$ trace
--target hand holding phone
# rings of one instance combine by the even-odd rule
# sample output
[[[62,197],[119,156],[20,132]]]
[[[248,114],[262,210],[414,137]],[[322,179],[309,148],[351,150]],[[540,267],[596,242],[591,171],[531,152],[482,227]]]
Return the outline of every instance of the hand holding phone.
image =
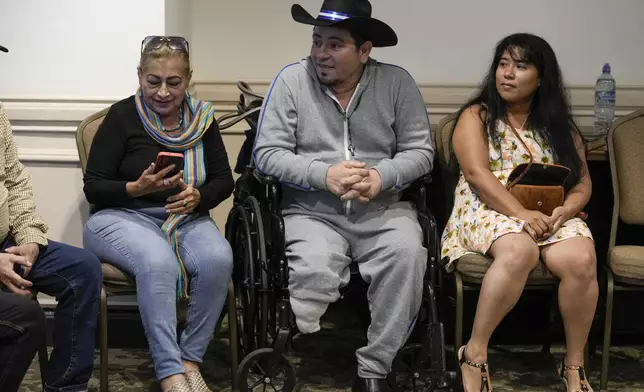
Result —
[[[126,183],[126,191],[129,197],[135,198],[159,191],[173,188],[178,186],[183,176],[184,157],[182,153],[160,152],[157,156],[156,161],[146,168],[137,180]]]
[[[154,170],[154,174],[158,174],[162,170],[171,165],[174,165],[174,167],[165,177],[170,177],[174,176],[184,169],[184,154],[180,153],[168,152],[159,152],[156,160]]]

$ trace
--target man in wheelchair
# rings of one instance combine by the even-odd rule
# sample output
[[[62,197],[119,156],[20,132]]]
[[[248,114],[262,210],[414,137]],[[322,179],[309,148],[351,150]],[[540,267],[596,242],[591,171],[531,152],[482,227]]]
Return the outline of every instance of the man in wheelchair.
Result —
[[[412,330],[421,305],[427,256],[415,207],[400,198],[402,190],[414,181],[431,171],[434,152],[429,122],[423,99],[413,78],[402,68],[378,62],[370,57],[372,47],[395,46],[398,37],[388,25],[371,17],[371,4],[365,0],[326,0],[316,18],[307,13],[300,5],[293,5],[291,12],[295,21],[313,26],[311,55],[283,69],[274,80],[264,101],[254,151],[255,165],[262,174],[273,176],[282,184],[282,213],[285,226],[285,248],[289,269],[290,303],[301,333],[313,333],[320,329],[319,321],[329,305],[340,297],[339,289],[349,283],[349,264],[357,262],[362,277],[369,285],[367,294],[372,321],[367,331],[368,345],[357,350],[358,371],[354,391],[390,391],[385,379],[391,370],[392,361]]]

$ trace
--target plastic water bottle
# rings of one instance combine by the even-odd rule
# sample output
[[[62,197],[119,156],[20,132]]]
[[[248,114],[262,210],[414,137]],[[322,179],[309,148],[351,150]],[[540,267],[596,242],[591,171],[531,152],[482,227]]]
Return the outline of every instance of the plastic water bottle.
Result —
[[[611,69],[610,64],[607,63],[603,65],[602,73],[596,81],[595,90],[595,102],[594,111],[595,115],[593,136],[598,138],[606,136],[612,124],[614,119],[616,96],[616,84],[614,79],[611,74]]]

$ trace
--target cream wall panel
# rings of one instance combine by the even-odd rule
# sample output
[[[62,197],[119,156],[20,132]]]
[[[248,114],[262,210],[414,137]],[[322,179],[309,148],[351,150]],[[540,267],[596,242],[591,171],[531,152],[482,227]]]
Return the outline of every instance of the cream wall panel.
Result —
[[[40,161],[28,161],[24,163],[32,179],[34,195],[38,211],[43,216],[49,227],[49,238],[78,246],[82,246],[82,227],[88,216],[89,209],[82,192],[82,179],[80,165],[76,162],[44,162],[45,158]]]
[[[530,32],[543,36],[553,47],[558,57],[567,83],[575,85],[593,85],[604,63],[610,61],[618,86],[644,86],[644,75],[641,71],[644,55],[640,42],[644,36],[644,0],[551,0],[531,1],[495,0],[476,1],[468,0],[371,0],[374,16],[387,22],[399,35],[399,43],[396,47],[375,49],[372,55],[378,60],[397,64],[409,70],[419,83],[448,85],[477,84],[488,67],[495,44],[506,35],[516,32]],[[286,65],[307,55],[310,48],[311,27],[294,22],[289,14],[292,3],[299,3],[315,16],[319,10],[323,0],[242,0],[232,1],[192,0],[192,39],[194,75],[197,81],[249,79],[270,80]]]

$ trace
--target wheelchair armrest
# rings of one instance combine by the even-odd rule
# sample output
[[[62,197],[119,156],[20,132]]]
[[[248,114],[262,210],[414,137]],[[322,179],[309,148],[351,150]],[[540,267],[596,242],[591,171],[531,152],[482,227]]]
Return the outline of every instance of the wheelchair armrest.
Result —
[[[259,170],[256,169],[252,171],[254,176],[261,184],[266,185],[279,185],[279,183],[278,179],[273,176],[266,175],[262,174]]]
[[[262,174],[259,170],[255,169],[253,171],[253,176],[260,185],[264,187],[264,191],[262,191],[264,196],[273,208],[278,209],[281,204],[281,185],[279,181],[276,177],[268,175]]]
[[[414,184],[418,183],[419,184],[425,185],[433,183],[432,182],[432,178],[431,174],[427,173],[414,181]]]
[[[403,200],[406,200],[412,202],[420,212],[427,212],[427,203],[426,199],[427,195],[427,185],[431,184],[432,178],[430,174],[426,174],[413,181],[409,187],[403,191]]]

